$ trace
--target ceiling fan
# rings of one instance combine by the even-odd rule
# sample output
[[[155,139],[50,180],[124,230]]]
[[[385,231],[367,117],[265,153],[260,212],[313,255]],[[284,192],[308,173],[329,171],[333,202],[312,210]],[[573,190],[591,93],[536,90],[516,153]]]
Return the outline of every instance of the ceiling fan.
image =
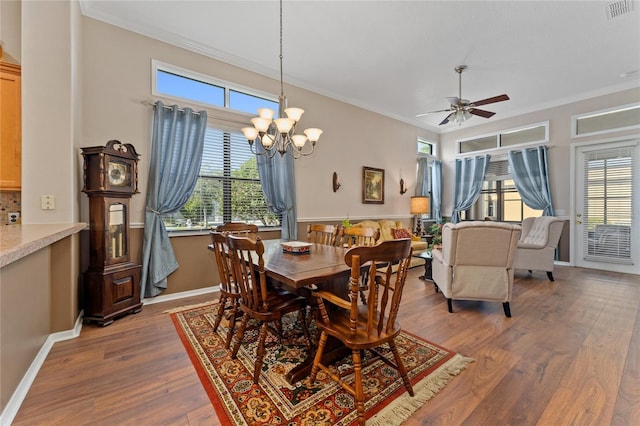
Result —
[[[446,109],[417,114],[416,117],[420,117],[434,113],[445,112],[451,112],[439,125],[447,124],[450,121],[458,122],[459,124],[475,115],[487,118],[492,117],[496,113],[476,108],[476,107],[493,103],[505,101],[511,99],[505,94],[473,102],[469,102],[468,100],[462,98],[461,89],[461,74],[468,67],[465,65],[459,65],[454,69],[459,75],[459,97],[448,97],[447,99],[450,104],[450,108]]]

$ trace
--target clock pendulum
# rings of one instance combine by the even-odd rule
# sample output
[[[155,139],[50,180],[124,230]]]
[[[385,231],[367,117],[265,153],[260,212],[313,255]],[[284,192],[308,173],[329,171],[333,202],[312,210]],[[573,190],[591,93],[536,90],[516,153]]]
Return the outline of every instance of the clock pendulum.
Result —
[[[82,191],[89,196],[90,248],[89,268],[84,274],[84,324],[95,322],[103,326],[111,324],[114,319],[127,314],[140,312],[142,308],[140,297],[140,276],[141,266],[131,261],[130,250],[129,202],[132,195],[138,193],[137,164],[139,157],[132,144],[124,144],[116,140],[111,140],[104,146],[81,148],[84,159],[83,175],[84,185]]]

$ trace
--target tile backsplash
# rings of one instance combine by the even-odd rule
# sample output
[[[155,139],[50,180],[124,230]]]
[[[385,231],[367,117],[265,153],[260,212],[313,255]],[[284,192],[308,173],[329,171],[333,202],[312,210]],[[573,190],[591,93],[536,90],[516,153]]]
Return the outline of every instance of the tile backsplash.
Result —
[[[18,191],[13,192],[11,191],[4,192],[3,190],[0,194],[0,223],[4,225],[9,224],[9,213],[21,213],[21,193]],[[21,223],[21,216],[16,223],[19,224]]]

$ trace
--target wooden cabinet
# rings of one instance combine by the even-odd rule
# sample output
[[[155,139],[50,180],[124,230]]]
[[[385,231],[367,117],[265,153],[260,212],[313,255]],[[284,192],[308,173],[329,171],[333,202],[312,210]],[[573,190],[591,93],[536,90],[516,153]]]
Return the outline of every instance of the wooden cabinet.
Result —
[[[21,66],[0,62],[0,190],[21,190]]]

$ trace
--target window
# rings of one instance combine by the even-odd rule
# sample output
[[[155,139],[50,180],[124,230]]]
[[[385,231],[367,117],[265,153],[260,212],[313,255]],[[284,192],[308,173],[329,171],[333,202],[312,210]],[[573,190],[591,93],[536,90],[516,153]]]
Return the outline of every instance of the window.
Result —
[[[500,221],[520,223],[524,218],[531,217],[537,217],[542,215],[542,210],[534,210],[527,206],[522,200],[515,186],[515,184],[511,176],[507,160],[490,162],[480,195],[473,209],[475,214],[474,216],[479,219],[489,218]],[[465,218],[470,217],[470,212],[466,213]]]
[[[281,218],[271,212],[266,205],[260,182],[255,155],[251,153],[250,147],[243,135],[237,130],[223,130],[209,126],[205,134],[203,157],[198,179],[194,191],[186,204],[176,213],[164,216],[163,219],[168,231],[206,230],[213,226],[232,221],[242,221],[252,223],[262,227],[279,226]],[[152,60],[152,94],[187,101],[210,108],[223,108],[240,112],[254,114],[258,108],[267,107],[278,111],[277,97],[154,60]]]
[[[609,261],[624,263],[631,263],[631,231],[633,227],[634,169],[635,165],[634,147],[623,147],[598,150],[585,154],[584,167],[584,204],[583,217],[585,225],[583,238],[585,255],[587,259],[597,260],[605,258]]]
[[[543,143],[548,142],[548,122],[544,122],[514,129],[504,130],[496,133],[458,141],[458,154],[466,154],[481,151],[534,143]]]
[[[418,154],[423,154],[432,156],[435,155],[434,148],[435,143],[422,139],[418,138],[417,143],[417,150]]]
[[[599,134],[636,128],[640,127],[640,104],[632,104],[604,110],[578,115],[572,117],[572,137],[578,137]]]
[[[268,107],[278,112],[278,102],[277,97],[272,95],[204,75],[178,67],[152,60],[152,94],[185,100],[208,107],[223,108],[246,113],[255,114],[258,108]]]
[[[196,186],[188,202],[177,213],[163,216],[164,222],[169,231],[203,230],[230,221],[242,221],[255,224],[261,227],[280,226],[280,218],[271,212],[266,205],[259,178],[256,159],[242,133],[226,131],[208,127],[205,136],[203,158]]]

